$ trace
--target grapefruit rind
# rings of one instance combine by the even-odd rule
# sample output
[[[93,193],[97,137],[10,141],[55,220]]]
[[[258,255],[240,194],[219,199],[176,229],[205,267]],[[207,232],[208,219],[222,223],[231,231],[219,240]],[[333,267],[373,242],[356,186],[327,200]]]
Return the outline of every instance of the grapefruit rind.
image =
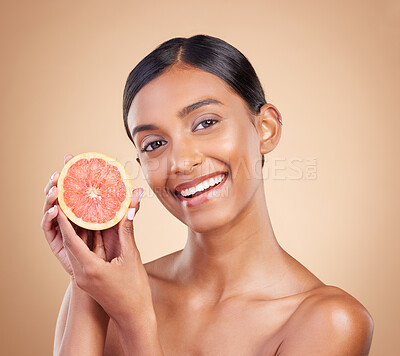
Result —
[[[90,230],[103,230],[111,227],[117,224],[125,215],[131,203],[133,188],[132,182],[128,174],[123,165],[114,159],[106,155],[95,152],[87,152],[75,156],[67,162],[60,173],[57,184],[58,192],[58,201],[60,207],[64,213],[72,222],[81,227]],[[126,196],[115,216],[115,217],[108,221],[103,223],[89,222],[84,221],[73,213],[71,209],[66,203],[63,195],[64,191],[63,182],[68,173],[68,170],[73,164],[82,159],[90,159],[93,158],[97,158],[105,160],[107,164],[115,166],[120,172],[122,181],[123,181],[126,187]]]

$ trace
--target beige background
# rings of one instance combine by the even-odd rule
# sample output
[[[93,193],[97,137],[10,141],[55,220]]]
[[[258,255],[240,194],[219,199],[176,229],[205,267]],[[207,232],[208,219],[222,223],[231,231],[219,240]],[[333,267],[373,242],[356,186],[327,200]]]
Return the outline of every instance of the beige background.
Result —
[[[267,201],[277,238],[284,248],[327,284],[339,286],[357,298],[371,313],[376,323],[371,355],[399,355],[400,349],[398,342],[400,313],[399,260],[399,156],[400,2],[376,0],[361,1],[233,1],[226,5],[214,0],[197,1],[190,4],[186,1],[9,1],[1,2],[1,200],[1,353],[5,355],[50,355],[58,310],[69,279],[49,249],[40,228],[44,198],[43,189],[53,171],[61,170],[64,154],[97,151],[113,156],[125,164],[136,185],[147,187],[142,207],[136,219],[136,237],[144,262],[184,247],[186,227],[169,214],[151,193],[134,160],[136,152],[125,134],[122,119],[122,93],[127,75],[140,59],[162,42],[172,37],[204,33],[223,38],[238,48],[250,59],[261,79],[269,102],[275,104],[282,113],[284,123],[282,139],[277,149],[268,156],[264,170]],[[306,174],[315,167],[317,176]],[[293,161],[299,169],[292,169]]]

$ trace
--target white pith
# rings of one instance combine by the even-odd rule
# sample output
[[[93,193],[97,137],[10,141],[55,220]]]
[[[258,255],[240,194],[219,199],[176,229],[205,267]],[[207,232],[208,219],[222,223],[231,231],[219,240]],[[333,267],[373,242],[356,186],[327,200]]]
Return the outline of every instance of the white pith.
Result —
[[[183,190],[179,193],[181,194],[185,197],[191,195],[209,188],[210,187],[220,183],[224,178],[226,174],[221,174],[217,176],[206,180],[193,187],[186,189]]]
[[[87,191],[87,196],[91,198],[96,198],[101,200],[102,197],[99,195],[100,191],[99,189],[93,187],[89,187]]]

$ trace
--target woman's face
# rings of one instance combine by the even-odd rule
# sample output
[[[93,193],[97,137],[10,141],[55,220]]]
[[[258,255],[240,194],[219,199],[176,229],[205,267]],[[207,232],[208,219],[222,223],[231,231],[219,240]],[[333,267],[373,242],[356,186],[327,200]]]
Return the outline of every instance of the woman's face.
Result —
[[[144,175],[149,185],[164,206],[176,217],[194,231],[200,233],[214,230],[232,222],[239,213],[245,209],[262,182],[261,169],[260,136],[252,122],[254,119],[243,99],[237,94],[220,78],[207,72],[191,67],[175,65],[143,87],[134,98],[128,116],[128,124],[138,151],[138,155]],[[186,198],[187,193],[195,196]]]

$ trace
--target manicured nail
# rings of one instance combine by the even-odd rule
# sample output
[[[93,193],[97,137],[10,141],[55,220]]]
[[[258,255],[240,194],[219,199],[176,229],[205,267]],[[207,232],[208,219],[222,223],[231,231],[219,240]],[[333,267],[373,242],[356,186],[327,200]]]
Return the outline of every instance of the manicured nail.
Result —
[[[137,209],[134,208],[130,208],[128,211],[128,220],[133,220],[135,214],[135,210]]]
[[[54,186],[49,190],[48,195],[50,196],[54,190],[55,188],[55,186]]]
[[[145,191],[144,192],[144,188],[138,199],[138,202],[140,202],[143,196]]]
[[[55,206],[52,207],[48,210],[48,214],[52,214],[54,212],[55,208]]]
[[[54,172],[51,177],[50,179],[53,180],[58,172]]]

